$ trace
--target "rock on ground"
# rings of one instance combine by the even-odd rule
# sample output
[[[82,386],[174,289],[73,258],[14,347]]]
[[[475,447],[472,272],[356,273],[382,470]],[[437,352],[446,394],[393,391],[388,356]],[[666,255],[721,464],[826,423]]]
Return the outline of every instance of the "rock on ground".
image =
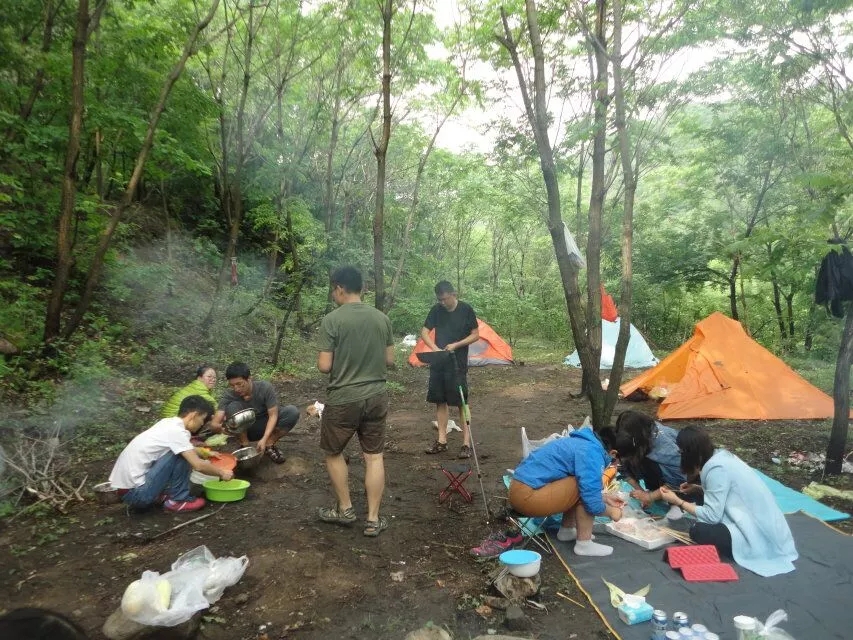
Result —
[[[406,635],[404,640],[452,640],[452,636],[443,628],[435,626],[425,626]]]
[[[195,637],[198,631],[201,619],[200,613],[186,622],[174,627],[159,627],[144,625],[131,620],[124,615],[120,607],[111,614],[102,627],[102,633],[110,640],[190,640]]]

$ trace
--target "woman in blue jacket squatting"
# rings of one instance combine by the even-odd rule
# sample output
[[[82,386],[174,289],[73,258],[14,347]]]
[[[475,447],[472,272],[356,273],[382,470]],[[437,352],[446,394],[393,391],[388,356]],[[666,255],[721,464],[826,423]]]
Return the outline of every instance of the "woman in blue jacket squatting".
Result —
[[[747,464],[725,449],[716,449],[707,433],[696,427],[686,427],[678,433],[676,442],[681,454],[681,468],[688,477],[699,475],[701,485],[683,485],[682,490],[704,492],[704,503],[699,506],[684,501],[674,492],[665,487],[660,488],[663,499],[695,516],[697,521],[690,530],[690,536],[697,543],[715,545],[722,557],[734,559],[737,564],[762,576],[767,577],[794,571],[793,562],[798,556],[789,526],[769,489]]]
[[[532,451],[516,468],[509,489],[508,499],[514,509],[526,516],[541,517],[562,513],[564,517],[557,538],[562,541],[576,540],[574,553],[585,556],[605,556],[612,553],[612,547],[594,542],[592,532],[595,516],[604,515],[617,522],[622,516],[623,501],[617,497],[603,493],[606,484],[615,476],[616,468],[611,465],[611,458],[617,454],[616,450],[608,452],[597,434],[590,428],[582,428]],[[623,455],[632,453],[620,449],[619,453]]]

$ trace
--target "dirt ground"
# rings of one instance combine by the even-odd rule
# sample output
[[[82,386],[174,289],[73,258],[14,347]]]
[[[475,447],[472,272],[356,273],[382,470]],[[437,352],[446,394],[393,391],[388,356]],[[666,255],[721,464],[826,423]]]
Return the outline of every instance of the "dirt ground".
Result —
[[[457,497],[439,505],[438,494],[447,483],[438,465],[456,462],[460,434],[451,432],[449,453],[431,457],[422,451],[433,440],[432,407],[425,402],[426,371],[406,368],[391,375],[401,389],[393,393],[386,458],[387,487],[382,512],[391,519],[391,527],[376,539],[363,537],[361,527],[343,528],[317,521],[317,508],[333,502],[318,445],[319,420],[305,416],[282,444],[288,462],[278,467],[267,460],[255,475],[246,500],[228,504],[209,518],[147,542],[147,538],[219,507],[210,505],[200,514],[170,515],[157,510],[129,516],[122,505],[99,505],[93,499],[63,518],[26,517],[0,521],[0,608],[42,606],[68,613],[98,639],[104,619],[118,607],[125,586],[146,570],[165,572],[179,555],[203,543],[217,556],[249,556],[248,571],[204,617],[197,637],[212,640],[272,640],[280,638],[401,638],[428,622],[445,628],[458,640],[495,631],[505,633],[502,611],[476,610],[489,590],[487,575],[496,562],[475,563],[467,551],[501,524],[488,523],[476,473],[465,484],[475,497],[470,505]],[[501,475],[521,459],[520,427],[526,426],[530,438],[539,438],[584,420],[588,404],[570,394],[579,390],[580,372],[559,366],[528,365],[511,367],[490,367],[470,371],[472,422],[486,500],[493,509],[502,501]],[[791,451],[825,451],[828,427],[822,423],[716,422],[705,423],[718,443],[728,446],[749,462],[797,489],[819,477],[783,462]],[[538,599],[548,610],[527,609],[532,628],[521,635],[547,640],[587,640],[612,637],[556,558],[545,556],[541,572],[542,586]],[[306,381],[274,380],[282,399],[304,408],[322,395],[322,378]],[[350,479],[356,511],[364,518],[363,467],[356,443],[350,444]],[[105,460],[89,469],[91,479],[106,479],[112,460]],[[617,412],[629,407],[654,412],[653,403],[620,403]],[[837,486],[853,487],[847,475]],[[834,507],[849,510],[851,505],[837,502]],[[557,596],[558,591],[586,607]]]

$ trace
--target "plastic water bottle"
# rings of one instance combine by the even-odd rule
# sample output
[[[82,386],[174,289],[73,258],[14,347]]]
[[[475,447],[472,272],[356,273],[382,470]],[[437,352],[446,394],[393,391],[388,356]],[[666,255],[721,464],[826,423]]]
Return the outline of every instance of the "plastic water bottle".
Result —
[[[734,617],[733,622],[735,628],[737,640],[754,640],[755,638],[756,620],[750,616],[741,615]]]
[[[707,631],[707,628],[701,624],[697,623],[693,624],[691,628],[695,636],[699,638],[703,638]]]
[[[666,632],[665,636],[665,640],[680,640],[681,637],[678,631],[670,630]]]
[[[708,631],[706,631],[704,635],[704,636],[703,640],[720,640],[720,638],[718,634]]]
[[[695,635],[690,627],[682,627],[678,630],[679,636],[679,640],[695,640],[702,637]]]

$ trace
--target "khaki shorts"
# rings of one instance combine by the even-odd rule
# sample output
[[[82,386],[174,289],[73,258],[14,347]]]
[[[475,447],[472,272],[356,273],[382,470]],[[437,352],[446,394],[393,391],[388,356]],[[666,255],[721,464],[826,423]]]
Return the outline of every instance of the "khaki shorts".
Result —
[[[339,455],[353,436],[357,434],[363,452],[367,454],[381,454],[384,450],[387,414],[389,405],[388,393],[384,391],[368,399],[347,404],[334,406],[326,405],[323,411],[321,425],[320,448],[329,455]]]

